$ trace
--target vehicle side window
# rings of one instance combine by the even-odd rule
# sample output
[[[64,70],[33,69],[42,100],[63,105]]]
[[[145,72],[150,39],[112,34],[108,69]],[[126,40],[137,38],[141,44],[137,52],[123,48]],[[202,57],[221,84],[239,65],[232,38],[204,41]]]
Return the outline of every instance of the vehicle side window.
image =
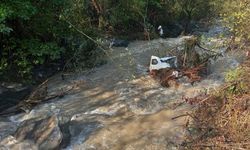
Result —
[[[175,63],[175,59],[171,58],[173,59],[163,60],[165,61],[161,60],[161,62],[162,62],[170,64],[172,67]]]
[[[152,65],[157,65],[158,63],[157,59],[152,59],[152,63],[151,61]]]

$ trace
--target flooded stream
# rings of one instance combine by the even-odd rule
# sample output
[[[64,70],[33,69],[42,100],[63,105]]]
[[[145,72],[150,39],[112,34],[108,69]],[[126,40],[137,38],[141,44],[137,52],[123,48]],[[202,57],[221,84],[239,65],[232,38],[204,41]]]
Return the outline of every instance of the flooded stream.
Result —
[[[53,76],[49,81],[48,89],[50,94],[56,93],[63,88],[69,88],[74,85],[78,85],[71,93],[61,98],[36,106],[31,112],[16,115],[8,118],[11,121],[1,121],[16,126],[10,131],[2,132],[0,139],[0,145],[5,148],[10,149],[14,148],[17,143],[22,144],[23,141],[19,141],[11,142],[8,138],[14,134],[15,128],[19,127],[21,123],[34,118],[44,119],[50,116],[56,116],[58,119],[58,123],[63,136],[60,149],[70,150],[74,149],[78,150],[83,149],[99,149],[103,150],[116,149],[118,150],[123,149],[131,150],[138,149],[162,150],[160,149],[177,149],[185,137],[185,125],[187,118],[183,117],[178,119],[172,120],[173,117],[184,114],[190,110],[189,106],[185,104],[176,107],[177,102],[182,102],[182,97],[193,97],[201,93],[208,92],[217,88],[224,82],[224,78],[225,72],[238,66],[243,59],[241,55],[237,55],[233,53],[228,53],[211,63],[209,67],[211,73],[201,81],[192,85],[184,80],[181,83],[179,87],[163,88],[158,81],[151,78],[148,74],[148,66],[151,55],[162,56],[166,54],[172,47],[177,47],[176,51],[183,48],[184,39],[189,37],[178,37],[180,38],[159,39],[148,41],[136,41],[130,44],[127,51],[125,48],[114,48],[109,51],[110,59],[107,64],[97,68],[92,69],[87,72],[75,73],[69,73],[65,80],[61,80],[60,74]],[[204,35],[211,39],[207,46],[211,46],[211,41],[220,44],[221,39],[217,39],[218,32],[213,33],[212,31]],[[223,51],[223,45],[218,45],[216,51]],[[26,148],[34,149],[34,145],[30,144],[25,144]]]

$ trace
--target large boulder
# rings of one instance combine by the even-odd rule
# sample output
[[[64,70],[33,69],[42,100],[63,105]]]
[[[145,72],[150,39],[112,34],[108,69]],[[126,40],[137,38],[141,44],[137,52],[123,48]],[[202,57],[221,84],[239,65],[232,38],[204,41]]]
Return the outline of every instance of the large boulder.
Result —
[[[20,149],[20,147],[31,149],[36,149],[47,150],[54,149],[58,148],[62,140],[62,134],[58,125],[58,120],[56,116],[52,116],[45,119],[33,119],[22,122],[16,131],[13,136],[9,136],[4,139],[0,142],[0,148],[3,147],[6,149]]]
[[[14,137],[10,135],[9,135],[0,142],[0,150],[38,150],[38,146],[33,143],[33,141],[29,140],[19,141]]]

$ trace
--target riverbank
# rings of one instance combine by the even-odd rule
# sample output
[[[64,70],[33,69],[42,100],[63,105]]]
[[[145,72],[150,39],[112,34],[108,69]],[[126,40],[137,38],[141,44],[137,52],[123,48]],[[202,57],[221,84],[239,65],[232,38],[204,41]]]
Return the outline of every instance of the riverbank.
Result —
[[[208,95],[199,96],[195,98],[186,100],[190,103],[192,101],[193,108],[189,115],[190,121],[187,127],[187,131],[189,136],[183,144],[184,149],[204,149],[205,147],[211,149],[250,149],[250,145],[249,141],[250,137],[250,92],[250,82],[249,78],[250,72],[250,59],[248,58],[245,62],[236,69],[228,73],[227,78],[227,82],[222,87]]]

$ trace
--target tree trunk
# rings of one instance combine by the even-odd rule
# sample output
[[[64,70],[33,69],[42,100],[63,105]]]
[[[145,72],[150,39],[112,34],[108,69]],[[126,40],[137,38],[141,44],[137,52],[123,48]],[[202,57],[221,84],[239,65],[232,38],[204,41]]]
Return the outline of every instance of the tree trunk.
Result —
[[[106,22],[104,17],[102,16],[104,15],[99,15],[98,22],[98,27],[99,29],[103,29],[106,25]]]
[[[186,34],[190,32],[189,29],[190,24],[192,17],[192,11],[187,11],[187,19],[185,23],[185,27],[184,30],[185,34]]]
[[[92,3],[98,15],[98,27],[99,29],[103,29],[106,25],[106,21],[104,16],[104,12],[103,8],[100,3],[99,4],[97,0],[92,0]]]

